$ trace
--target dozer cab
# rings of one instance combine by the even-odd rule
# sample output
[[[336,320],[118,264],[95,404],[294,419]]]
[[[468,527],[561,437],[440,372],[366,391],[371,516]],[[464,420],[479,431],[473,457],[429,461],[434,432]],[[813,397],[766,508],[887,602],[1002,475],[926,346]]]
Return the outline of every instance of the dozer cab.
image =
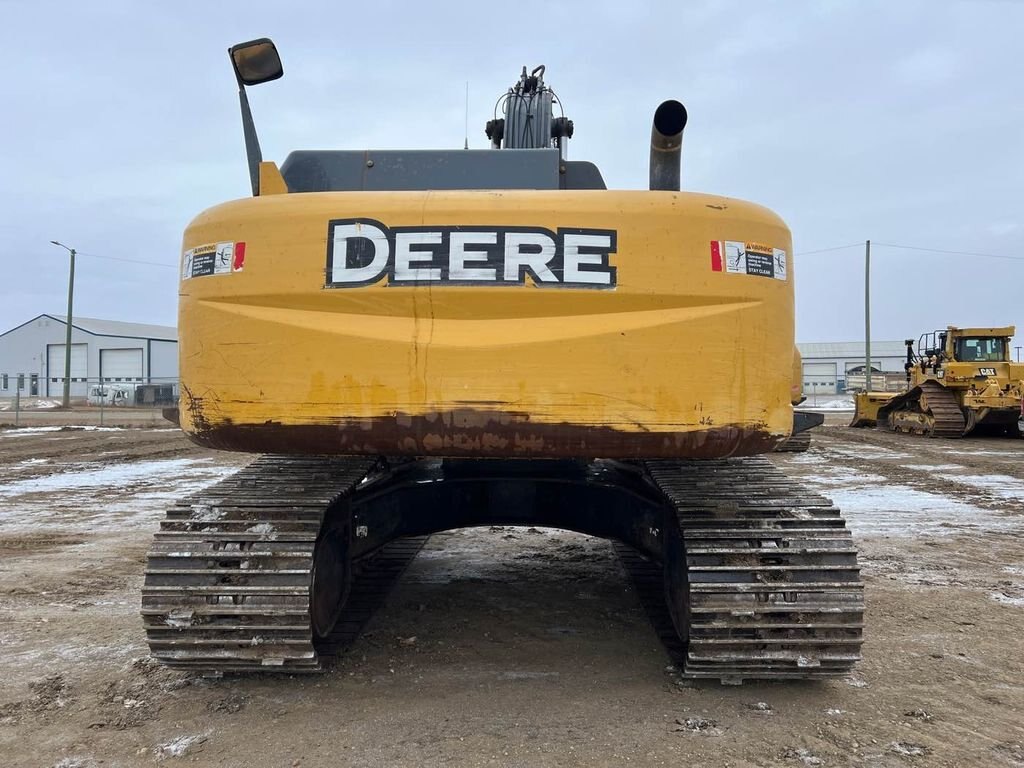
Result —
[[[1022,396],[1024,392],[1024,365],[1011,362],[1009,352],[1011,338],[1015,332],[1015,327],[961,328],[950,326],[945,329],[923,334],[917,340],[907,339],[906,389],[901,393],[862,392],[855,395],[855,412],[851,427],[876,426],[880,429],[936,437],[958,438],[978,430],[998,434],[1021,435]]]
[[[610,539],[656,572],[658,600],[684,647],[683,674],[726,680],[844,676],[861,655],[863,598],[855,550],[841,515],[831,502],[785,477],[764,456],[792,434],[793,287],[791,234],[780,218],[764,207],[730,198],[680,191],[680,158],[686,108],[670,99],[653,111],[648,190],[609,191],[596,165],[566,157],[574,127],[540,68],[522,72],[485,128],[491,148],[436,150],[306,150],[294,152],[280,165],[262,159],[245,88],[283,75],[274,43],[263,38],[229,49],[240,93],[252,195],[201,212],[185,230],[179,284],[181,428],[201,446],[265,454],[235,475],[177,503],[166,515],[148,556],[142,610],[150,652],[165,664],[210,674],[251,671],[312,672],[321,670],[367,618],[367,596],[428,534],[460,527],[501,524],[555,526]]]

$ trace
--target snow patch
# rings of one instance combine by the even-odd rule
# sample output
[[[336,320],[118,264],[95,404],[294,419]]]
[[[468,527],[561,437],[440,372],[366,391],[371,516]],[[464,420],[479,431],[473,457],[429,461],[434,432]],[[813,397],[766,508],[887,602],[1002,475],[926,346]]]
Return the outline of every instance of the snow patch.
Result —
[[[896,451],[876,446],[865,445],[854,448],[831,446],[825,450],[826,452],[861,459],[902,459],[911,458],[911,455],[905,452]]]
[[[854,402],[852,398],[836,398],[822,403],[806,404],[795,410],[800,411],[819,411],[823,410],[834,411],[853,411],[855,408]]]
[[[829,487],[828,494],[843,512],[854,534],[912,537],[924,535],[948,535],[970,530],[1001,530],[1021,526],[1020,522],[1011,521],[995,513],[943,495],[920,491],[904,485],[885,485],[877,487]]]
[[[994,592],[989,594],[990,599],[1002,604],[1020,607],[1024,607],[1024,596],[1015,596],[1009,595],[1004,592]]]
[[[939,474],[940,478],[967,485],[1000,497],[1016,501],[1024,501],[1024,481],[1007,475],[965,475]]]
[[[61,401],[55,400],[31,398],[31,399],[22,398],[19,403],[18,409],[23,411],[32,410],[45,410],[61,407]],[[15,410],[14,399],[10,398],[0,405],[0,411],[11,411]]]
[[[156,478],[163,481],[197,464],[210,462],[209,457],[200,459],[180,459],[154,460],[120,464],[112,464],[93,469],[63,472],[9,483],[0,488],[0,497],[11,497],[25,494],[85,488],[94,488],[110,486],[121,487],[128,483]]]
[[[159,745],[154,750],[154,755],[159,760],[170,758],[178,758],[186,756],[194,751],[208,739],[210,732],[201,734],[181,736]]]
[[[238,471],[239,465],[215,465],[210,458],[155,460],[85,469],[77,464],[75,470],[53,475],[0,483],[0,527],[7,531],[46,529],[58,524],[62,531],[92,531],[110,526],[121,528],[152,526],[174,502]]]
[[[42,433],[65,431],[95,431],[106,432],[121,431],[125,428],[117,427],[105,427],[89,425],[62,425],[58,426],[28,427],[0,430],[0,437],[17,437],[30,436]]]
[[[852,487],[873,486],[887,482],[883,476],[869,473],[861,473],[854,470],[829,470],[829,474],[813,475],[808,475],[804,477],[807,481],[827,486],[836,486],[843,485]]]
[[[996,456],[1019,459],[1020,457],[1020,452],[1016,451],[982,450],[961,450],[954,448],[948,448],[943,452],[950,453],[954,453],[958,455]]]

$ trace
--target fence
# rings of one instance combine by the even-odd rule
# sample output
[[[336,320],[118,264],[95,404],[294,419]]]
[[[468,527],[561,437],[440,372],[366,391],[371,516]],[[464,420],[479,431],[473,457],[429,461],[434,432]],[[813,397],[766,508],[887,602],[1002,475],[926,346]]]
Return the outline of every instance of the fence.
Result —
[[[873,372],[871,376],[871,391],[880,392],[899,392],[905,389],[907,385],[906,372]],[[863,373],[847,373],[846,380],[846,389],[851,392],[865,390],[866,378]]]
[[[178,378],[148,378],[144,380],[123,378],[88,378],[74,380],[85,383],[85,396],[79,384],[77,395],[71,397],[69,409],[63,409],[61,396],[40,396],[34,393],[26,376],[8,376],[10,390],[0,389],[0,425],[28,426],[35,425],[141,425],[159,422],[163,421],[163,409],[177,406],[180,389]],[[58,385],[62,389],[64,380],[58,379]]]

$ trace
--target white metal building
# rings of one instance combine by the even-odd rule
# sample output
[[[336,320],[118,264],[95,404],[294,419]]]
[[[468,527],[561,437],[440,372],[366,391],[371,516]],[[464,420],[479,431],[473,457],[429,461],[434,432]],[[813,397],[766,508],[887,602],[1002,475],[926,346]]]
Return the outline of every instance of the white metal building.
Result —
[[[851,372],[864,373],[865,357],[865,344],[861,342],[797,343],[802,357],[804,378],[804,394],[830,394],[846,391],[846,375]],[[906,356],[906,347],[904,341],[871,341],[871,362],[872,372],[903,373]]]
[[[86,397],[89,382],[101,381],[151,383],[176,382],[178,377],[177,329],[173,327],[74,317],[72,323],[71,366],[71,396]],[[43,314],[0,335],[0,397],[11,397],[18,391],[22,397],[58,397],[62,396],[65,360],[66,316]]]

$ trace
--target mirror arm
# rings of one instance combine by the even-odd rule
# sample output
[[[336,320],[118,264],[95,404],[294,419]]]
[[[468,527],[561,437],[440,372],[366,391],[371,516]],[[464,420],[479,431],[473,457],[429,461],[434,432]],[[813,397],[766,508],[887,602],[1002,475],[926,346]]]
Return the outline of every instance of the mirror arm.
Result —
[[[239,96],[245,145],[252,191],[253,196],[259,196],[259,167],[262,160],[262,155],[246,91],[244,85],[239,81]]]

